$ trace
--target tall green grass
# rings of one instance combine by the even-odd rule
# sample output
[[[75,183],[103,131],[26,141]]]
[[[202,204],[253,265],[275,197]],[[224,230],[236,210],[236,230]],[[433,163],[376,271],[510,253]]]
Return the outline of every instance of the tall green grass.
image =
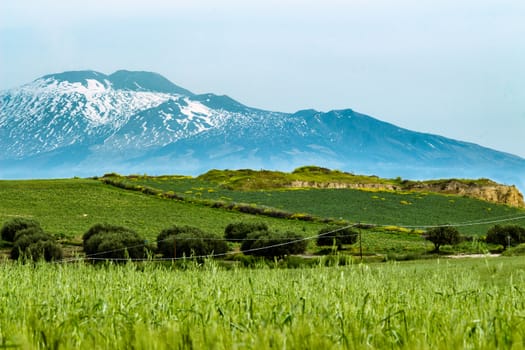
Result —
[[[352,349],[371,348],[412,349],[521,349],[525,347],[525,260],[517,258],[499,258],[456,261],[444,260],[413,263],[397,263],[289,270],[275,269],[248,270],[244,269],[223,270],[211,262],[181,270],[149,264],[106,265],[95,267],[81,263],[22,265],[11,263],[0,263],[0,346],[8,348],[41,349],[274,349]]]

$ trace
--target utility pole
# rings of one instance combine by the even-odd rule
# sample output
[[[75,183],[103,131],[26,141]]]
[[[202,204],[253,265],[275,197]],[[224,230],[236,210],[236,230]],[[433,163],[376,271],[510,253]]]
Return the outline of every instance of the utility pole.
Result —
[[[360,257],[361,261],[363,260],[362,245],[362,238],[361,227],[360,223],[358,223],[359,237],[359,245]]]

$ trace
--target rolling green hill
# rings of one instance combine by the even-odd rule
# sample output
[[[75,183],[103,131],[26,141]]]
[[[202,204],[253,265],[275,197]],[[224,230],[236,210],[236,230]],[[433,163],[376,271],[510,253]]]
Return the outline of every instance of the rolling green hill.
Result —
[[[215,170],[196,178],[183,176],[163,176],[159,177],[141,176],[124,177],[115,175],[105,177],[104,180],[116,185],[133,189],[142,189],[147,188],[166,193],[172,193],[189,201],[229,203],[237,204],[242,203],[253,208],[271,208],[305,217],[312,216],[318,219],[344,220],[354,223],[363,223],[384,226],[398,226],[414,229],[447,224],[457,225],[462,234],[482,236],[495,223],[504,223],[510,219],[509,223],[525,225],[525,211],[522,209],[463,196],[418,191],[398,190],[390,190],[383,188],[354,189],[350,188],[294,188],[284,186],[292,179],[304,181],[350,181],[370,183],[375,180],[377,184],[388,185],[400,180],[386,180],[373,177],[356,176],[338,172],[326,173],[288,174],[277,172],[244,170],[238,171],[221,171]]]
[[[525,225],[525,210],[464,197],[431,193],[383,190],[276,188],[243,190],[233,188],[213,179],[209,180],[203,177],[171,176],[154,177],[146,176],[124,176],[109,174],[99,179],[75,179],[0,181],[0,225],[14,217],[28,217],[39,221],[45,230],[69,241],[79,241],[82,234],[95,224],[104,222],[127,227],[136,231],[147,240],[153,241],[160,231],[173,225],[189,225],[222,236],[225,228],[229,223],[241,221],[264,221],[272,229],[298,233],[306,237],[314,237],[322,227],[335,223],[358,223],[369,224],[369,229],[362,229],[362,249],[365,254],[422,254],[432,249],[432,244],[424,240],[421,234],[427,225],[456,224],[463,235],[481,236],[497,222]],[[475,244],[467,243],[453,251],[478,251],[482,248]],[[347,251],[356,255],[359,248],[355,245]],[[309,251],[316,252],[315,244],[312,238]],[[278,217],[272,217],[276,212]]]
[[[226,226],[231,222],[246,220],[263,220],[276,229],[302,232],[306,235],[315,235],[322,225],[318,223],[310,223],[264,217],[257,217],[236,212],[219,210],[200,205],[158,198],[131,191],[127,191],[106,185],[97,180],[85,179],[64,179],[60,180],[44,180],[0,181],[0,226],[9,219],[15,217],[30,217],[40,222],[43,228],[52,233],[64,235],[68,237],[79,237],[95,223],[105,222],[129,227],[149,239],[155,238],[162,229],[175,225],[189,225],[196,226],[208,232],[222,235]]]

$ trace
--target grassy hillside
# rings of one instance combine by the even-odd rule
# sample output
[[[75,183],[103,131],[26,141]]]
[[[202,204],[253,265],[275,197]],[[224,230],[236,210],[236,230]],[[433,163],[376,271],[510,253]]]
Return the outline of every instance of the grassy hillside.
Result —
[[[226,226],[231,222],[243,220],[261,220],[267,222],[270,227],[281,230],[291,230],[313,236],[320,228],[321,224],[276,219],[265,217],[256,217],[240,213],[214,209],[199,205],[163,199],[109,186],[95,180],[83,179],[59,180],[0,181],[0,225],[12,217],[30,217],[40,222],[43,227],[52,233],[75,237],[80,236],[95,223],[105,222],[128,227],[135,230],[147,239],[153,239],[163,229],[176,224],[196,226],[206,231],[222,235]]]
[[[338,221],[344,221],[380,224],[386,225],[362,231],[362,250],[365,255],[384,254],[397,258],[403,256],[424,254],[432,249],[432,244],[426,241],[417,230],[399,228],[399,224],[419,226],[433,224],[486,221],[525,215],[522,210],[461,197],[426,194],[360,191],[356,190],[288,190],[238,191],[225,189],[213,182],[181,176],[164,177],[129,176],[117,179],[140,188],[156,188],[183,196],[186,200],[167,199],[160,196],[118,188],[94,179],[31,180],[23,181],[0,181],[0,225],[14,217],[28,217],[39,221],[46,231],[78,241],[83,233],[94,224],[103,222],[126,226],[152,242],[162,229],[175,225],[190,225],[221,236],[229,223],[241,221],[263,221],[274,230],[291,231],[307,237],[315,236],[321,228],[326,226],[323,218],[331,217]],[[276,207],[284,211],[295,213],[294,218],[312,215],[317,216],[317,221],[306,221],[274,218],[262,215],[252,215],[210,206],[210,201],[224,201],[245,202],[251,207]],[[479,252],[485,249],[475,241],[466,243],[454,248],[445,248],[445,252]],[[460,226],[462,234],[485,234],[487,228],[493,224]],[[348,249],[347,253],[358,254],[359,248],[357,244]],[[315,241],[311,240],[309,252],[316,252]],[[525,224],[523,219],[512,223]]]
[[[500,220],[525,216],[525,210],[512,207],[460,196],[418,192],[342,189],[274,188],[280,180],[280,172],[275,179],[271,180],[271,174],[276,172],[258,172],[253,179],[257,184],[237,186],[240,180],[243,184],[249,183],[251,170],[244,170],[237,173],[230,171],[213,171],[196,178],[177,176],[152,177],[144,176],[120,177],[115,180],[134,186],[150,187],[164,191],[170,191],[183,197],[228,202],[246,203],[253,206],[270,207],[289,212],[310,214],[322,218],[340,219],[349,221],[390,226],[408,226],[413,228],[446,224],[457,224],[462,234],[475,235],[484,235],[488,229]],[[510,223],[525,225],[525,218]],[[268,189],[256,189],[258,185]]]

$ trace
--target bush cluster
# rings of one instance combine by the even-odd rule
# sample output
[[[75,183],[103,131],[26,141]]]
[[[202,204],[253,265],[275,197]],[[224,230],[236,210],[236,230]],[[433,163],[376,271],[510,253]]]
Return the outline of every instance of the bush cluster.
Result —
[[[140,259],[145,258],[148,254],[148,249],[143,238],[134,231],[125,227],[105,224],[97,224],[91,227],[83,236],[83,245],[84,251],[89,258],[107,260],[136,259]]]
[[[516,246],[521,243],[525,243],[525,228],[517,225],[496,225],[488,230],[486,237],[486,242],[501,245],[502,245],[504,250],[509,246]]]
[[[339,250],[342,248],[343,244],[354,244],[357,240],[358,236],[357,232],[348,227],[329,226],[321,229],[318,234],[316,242],[318,246],[335,246]]]
[[[265,223],[261,222],[238,222],[234,223],[231,223],[226,226],[224,236],[228,241],[235,242],[241,241],[247,237],[251,233],[257,231],[267,231],[268,227]]]
[[[41,230],[40,224],[36,221],[31,219],[23,218],[15,218],[6,222],[3,226],[0,232],[0,237],[1,235],[2,240],[9,242],[14,242],[16,233],[19,231],[30,228],[37,228]]]
[[[52,235],[45,233],[38,222],[30,219],[20,218],[15,218],[5,223],[1,230],[1,236],[4,241],[14,242],[10,254],[10,258],[16,260],[20,259],[37,261],[40,260],[51,261],[63,259],[63,252],[61,247]]]
[[[261,230],[250,233],[246,238],[241,245],[241,251],[246,255],[251,255],[272,258],[277,257],[281,258],[287,255],[304,253],[307,246],[307,241],[303,239],[303,237],[292,232],[281,232],[265,230]]]
[[[189,226],[173,226],[173,227],[162,230],[157,237],[157,251],[166,258],[173,258],[197,256],[200,257],[211,255],[223,254],[228,251],[228,246],[226,241],[220,237],[213,234],[206,233],[198,228]]]

